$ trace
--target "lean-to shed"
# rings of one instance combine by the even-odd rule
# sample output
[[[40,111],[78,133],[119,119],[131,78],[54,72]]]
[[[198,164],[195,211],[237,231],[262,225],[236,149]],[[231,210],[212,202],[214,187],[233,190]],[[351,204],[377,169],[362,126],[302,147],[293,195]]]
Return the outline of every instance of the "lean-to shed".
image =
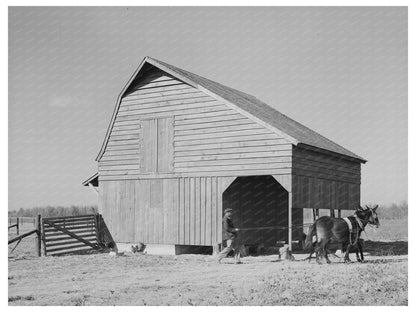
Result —
[[[98,174],[83,183],[97,186],[99,190],[99,209],[110,232],[118,246],[129,246],[140,242],[152,246],[164,246],[173,253],[176,246],[217,246],[222,240],[222,217],[224,208],[231,207],[235,210],[234,222],[239,228],[280,227],[282,228],[250,230],[242,232],[241,239],[246,245],[273,245],[278,241],[291,241],[300,237],[303,229],[291,226],[303,224],[303,208],[338,209],[353,209],[360,204],[360,168],[364,159],[279,112],[252,96],[146,56],[120,94],[101,149],[97,157]]]

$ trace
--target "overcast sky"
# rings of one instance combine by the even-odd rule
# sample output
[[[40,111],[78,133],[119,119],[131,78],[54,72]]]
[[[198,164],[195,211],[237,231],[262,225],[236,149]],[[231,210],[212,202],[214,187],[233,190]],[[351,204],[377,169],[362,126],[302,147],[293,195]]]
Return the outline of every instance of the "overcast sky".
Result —
[[[97,171],[95,159],[103,140],[119,92],[143,58],[147,55],[256,96],[278,110],[370,161],[362,167],[362,204],[368,202],[385,204],[407,200],[407,86],[407,9],[390,7],[306,8],[265,7],[261,8],[155,8],[147,7],[123,8],[11,7],[9,11],[9,210],[45,205],[97,204],[97,196],[80,182]]]

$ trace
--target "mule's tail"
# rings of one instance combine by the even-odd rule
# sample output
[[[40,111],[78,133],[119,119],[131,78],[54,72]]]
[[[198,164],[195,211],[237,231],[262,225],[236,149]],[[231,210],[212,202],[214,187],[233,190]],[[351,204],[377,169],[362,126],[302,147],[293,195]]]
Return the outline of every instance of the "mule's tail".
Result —
[[[313,246],[313,236],[316,235],[316,222],[313,223],[313,224],[309,226],[308,233],[305,242],[305,250],[311,250]]]

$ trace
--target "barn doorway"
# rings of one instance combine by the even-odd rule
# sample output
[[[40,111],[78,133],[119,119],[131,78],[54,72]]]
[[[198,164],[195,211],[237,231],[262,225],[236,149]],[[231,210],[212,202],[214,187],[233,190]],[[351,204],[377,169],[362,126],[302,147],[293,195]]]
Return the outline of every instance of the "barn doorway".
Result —
[[[239,233],[239,237],[242,243],[246,245],[253,245],[276,246],[277,241],[288,241],[288,232],[286,228],[278,229],[253,229],[253,228],[276,227],[274,226],[287,227],[288,223],[288,192],[270,175],[263,176],[248,176],[236,178],[228,188],[222,194],[223,210],[229,208],[233,208],[233,222],[235,227],[248,230],[243,230]]]

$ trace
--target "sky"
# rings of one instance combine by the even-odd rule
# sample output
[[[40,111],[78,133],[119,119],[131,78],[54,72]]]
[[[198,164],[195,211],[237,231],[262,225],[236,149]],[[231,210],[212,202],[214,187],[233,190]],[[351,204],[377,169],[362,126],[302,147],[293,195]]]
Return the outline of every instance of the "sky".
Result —
[[[9,7],[8,161],[9,165],[9,210],[49,205],[97,205],[97,194],[80,183],[97,171],[95,160],[104,138],[118,94],[144,57],[150,56],[255,96],[271,106],[368,160],[362,167],[361,200],[363,204],[370,203],[388,204],[408,200],[408,134],[407,111],[408,74],[407,9],[402,7],[128,7]]]

